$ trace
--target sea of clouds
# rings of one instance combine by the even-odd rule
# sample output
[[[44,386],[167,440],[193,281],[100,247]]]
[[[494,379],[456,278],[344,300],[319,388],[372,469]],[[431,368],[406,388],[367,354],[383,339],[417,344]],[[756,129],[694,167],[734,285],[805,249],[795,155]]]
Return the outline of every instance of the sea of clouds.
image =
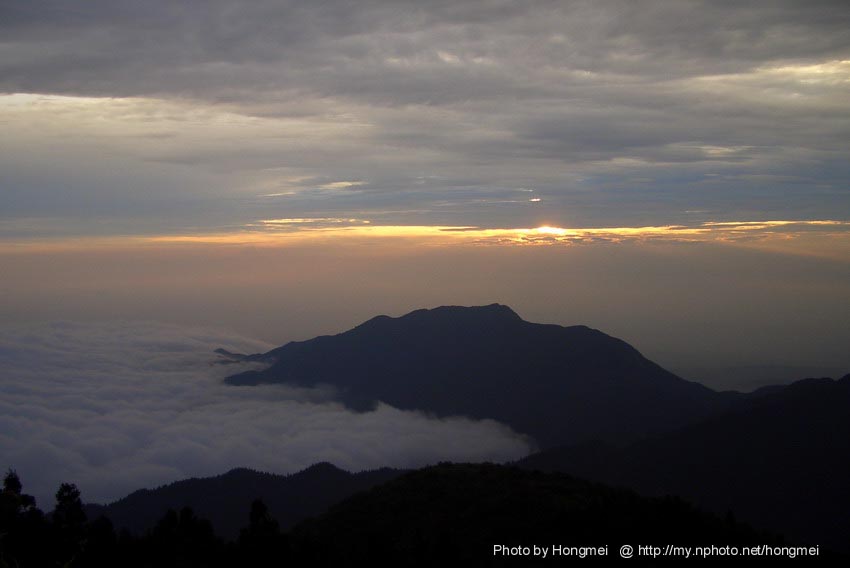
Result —
[[[323,460],[352,471],[386,466],[415,467],[439,461],[507,461],[531,452],[533,442],[492,420],[477,421],[461,417],[441,419],[380,404],[374,412],[355,414],[333,400],[333,391],[283,386],[235,387],[223,385],[222,378],[245,367],[219,364],[213,350],[219,346],[237,352],[263,352],[272,346],[227,332],[148,322],[100,323],[53,322],[40,325],[0,325],[0,467],[16,469],[27,493],[35,495],[41,508],[51,510],[55,491],[61,482],[76,482],[87,502],[109,502],[141,487],[153,487],[183,478],[215,475],[240,466],[278,473],[291,473]]]

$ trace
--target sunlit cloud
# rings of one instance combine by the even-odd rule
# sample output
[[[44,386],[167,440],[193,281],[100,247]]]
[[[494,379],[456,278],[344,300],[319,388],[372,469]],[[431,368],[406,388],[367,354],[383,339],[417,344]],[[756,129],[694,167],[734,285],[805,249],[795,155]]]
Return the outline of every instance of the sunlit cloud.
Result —
[[[320,236],[415,237],[473,241],[483,244],[580,244],[600,241],[617,242],[651,240],[675,242],[714,241],[735,241],[745,232],[747,239],[766,237],[780,233],[788,237],[818,231],[837,235],[850,236],[850,222],[834,220],[782,220],[722,222],[708,221],[689,226],[685,225],[673,225],[630,227],[594,227],[576,228],[545,225],[526,228],[485,228],[470,226],[405,226],[369,225],[368,221],[353,219],[285,219],[262,221],[268,225],[299,225],[323,222],[345,226],[310,229],[296,228],[295,234],[306,238]]]
[[[767,80],[815,84],[819,83],[827,85],[840,85],[850,82],[850,60],[833,60],[819,63],[779,65],[766,65],[742,72],[729,74],[700,76],[697,80],[703,83],[727,83],[731,82],[748,83],[763,82]]]
[[[337,181],[320,185],[319,188],[324,189],[342,189],[364,185],[366,183],[362,181]]]
[[[291,218],[269,219],[258,221],[263,225],[286,225],[317,224],[324,224],[328,223],[332,224],[347,223],[362,223],[369,224],[371,221],[352,218],[338,218],[321,217],[317,218]]]
[[[816,64],[787,65],[761,68],[757,72],[783,77],[792,78],[802,83],[821,83],[835,85],[850,83],[850,60],[834,60]]]
[[[489,246],[560,245],[588,245],[596,243],[698,243],[754,244],[772,242],[776,250],[781,251],[784,244],[791,251],[800,252],[800,246],[792,243],[817,236],[820,247],[831,243],[843,248],[850,240],[850,221],[824,220],[706,221],[690,225],[668,225],[625,227],[563,227],[551,225],[514,228],[489,228],[473,226],[429,225],[388,225],[357,218],[316,217],[312,218],[285,218],[260,220],[236,231],[216,233],[199,233],[149,236],[33,239],[3,242],[0,252],[73,249],[80,248],[198,244],[285,246],[289,243],[327,243],[365,239],[379,239],[439,246],[460,244]],[[819,254],[830,256],[829,246]]]

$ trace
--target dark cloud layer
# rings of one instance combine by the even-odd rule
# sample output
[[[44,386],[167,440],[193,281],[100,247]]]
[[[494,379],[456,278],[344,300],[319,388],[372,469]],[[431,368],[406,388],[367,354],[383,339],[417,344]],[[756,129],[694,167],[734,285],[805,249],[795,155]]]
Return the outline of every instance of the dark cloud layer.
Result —
[[[98,1],[75,4],[53,1],[4,4],[2,15],[5,50],[20,57],[5,59],[4,84],[14,91],[123,96],[145,94],[190,94],[225,98],[241,83],[247,93],[312,91],[323,96],[385,94],[386,100],[401,104],[463,100],[464,96],[507,97],[520,93],[560,93],[562,89],[581,88],[583,82],[556,77],[530,85],[524,80],[544,68],[549,71],[610,73],[647,81],[741,72],[776,61],[844,58],[850,39],[850,12],[844,2],[692,2],[648,1],[556,2],[546,1],[512,2],[475,1],[457,2],[338,1],[324,2],[159,2],[145,3]],[[470,78],[467,72],[477,64],[485,66],[480,76]],[[489,79],[502,89],[486,90]],[[525,68],[519,77],[510,71]]]
[[[57,2],[3,3],[0,15],[0,91],[136,99],[119,109],[115,101],[41,136],[28,134],[33,143],[7,142],[8,216],[44,217],[53,214],[48,204],[58,198],[79,215],[122,219],[129,231],[157,213],[183,206],[196,226],[247,223],[260,210],[286,211],[288,217],[363,212],[377,221],[443,223],[453,216],[488,226],[522,226],[542,217],[569,224],[675,221],[687,210],[705,209],[714,220],[741,215],[813,218],[847,214],[850,58],[850,10],[845,2],[679,2],[675,1],[519,2],[89,2]],[[541,202],[507,201],[504,195],[519,188],[534,188]],[[5,109],[13,131],[24,130],[33,120]],[[322,185],[357,180],[356,189],[327,192]],[[27,168],[23,156],[34,151],[43,156],[41,169]],[[638,207],[616,205],[624,192]],[[109,175],[115,171],[132,174],[132,181]],[[98,127],[98,118],[114,128]]]

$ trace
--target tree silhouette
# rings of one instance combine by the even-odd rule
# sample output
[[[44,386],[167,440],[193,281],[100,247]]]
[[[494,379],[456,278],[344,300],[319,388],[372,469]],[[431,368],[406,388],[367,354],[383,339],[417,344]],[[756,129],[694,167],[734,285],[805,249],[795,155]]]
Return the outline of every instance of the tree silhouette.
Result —
[[[80,530],[86,521],[86,517],[80,497],[80,492],[74,484],[66,483],[62,483],[56,494],[56,505],[53,514],[53,524],[61,530]]]
[[[116,562],[119,556],[119,543],[112,522],[104,516],[100,516],[86,526],[85,546],[81,552],[78,565],[90,568],[110,567],[127,563]]]
[[[215,536],[211,523],[207,520],[198,518],[190,507],[185,507],[178,513],[171,508],[142,542],[149,565],[156,566],[213,566],[222,559],[222,542]]]
[[[74,484],[62,483],[56,494],[56,505],[52,515],[52,523],[56,541],[56,552],[61,565],[73,564],[74,558],[78,556],[84,545],[86,517],[80,497],[80,492]]]
[[[23,493],[23,486],[15,470],[9,469],[4,477],[3,490],[0,494],[0,566],[40,566],[49,563],[47,555],[49,548],[44,545],[49,538],[45,520],[41,511],[37,509],[35,499],[30,495]]]
[[[288,552],[288,541],[281,533],[278,521],[272,517],[265,503],[261,499],[257,499],[252,502],[249,517],[249,526],[241,531],[237,543],[248,565],[257,566],[280,566],[281,562]]]
[[[16,471],[10,468],[4,478],[3,488],[4,492],[11,492],[9,493],[20,495],[22,491],[22,485]]]
[[[9,515],[16,516],[24,513],[28,510],[35,508],[35,499],[31,495],[23,494],[22,489],[22,484],[15,470],[9,469],[4,479],[3,488],[2,514],[3,518],[0,523],[6,521],[11,522]]]

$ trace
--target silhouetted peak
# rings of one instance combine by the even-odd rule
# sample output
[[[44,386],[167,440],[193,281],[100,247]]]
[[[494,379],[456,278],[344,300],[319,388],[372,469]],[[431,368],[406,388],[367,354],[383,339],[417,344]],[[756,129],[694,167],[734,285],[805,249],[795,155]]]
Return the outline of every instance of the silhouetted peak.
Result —
[[[482,306],[444,306],[413,311],[400,317],[378,316],[349,331],[288,344],[264,355],[262,360],[276,360],[265,370],[240,372],[225,379],[229,384],[246,386],[267,383],[285,383],[308,387],[324,384],[337,388],[338,399],[355,412],[373,411],[377,400],[401,410],[420,410],[442,416],[462,415],[478,419],[490,418],[502,422],[545,446],[594,438],[613,439],[636,436],[691,421],[731,402],[705,387],[684,381],[648,360],[626,343],[589,327],[531,323],[524,320],[508,306],[496,303]]]
[[[417,315],[423,315],[427,314],[431,316],[456,315],[463,315],[473,317],[477,316],[482,317],[493,317],[504,318],[508,320],[521,320],[520,316],[509,307],[498,303],[494,303],[489,305],[479,306],[442,306],[431,309],[422,309],[412,312],[405,317]]]
[[[228,471],[219,477],[240,477],[258,475],[263,474],[259,471],[248,468],[242,467],[238,467],[232,469]]]
[[[504,305],[494,303],[486,306],[443,306],[431,309],[422,309],[411,312],[399,318],[399,322],[423,324],[458,324],[487,325],[522,322],[521,317],[509,307]]]
[[[317,475],[342,474],[347,474],[349,473],[328,462],[318,462],[299,472],[300,475]]]
[[[380,315],[373,318],[356,327],[356,330],[383,329],[388,325],[439,326],[457,326],[457,325],[486,327],[496,325],[512,324],[523,321],[520,316],[509,307],[497,303],[483,306],[442,306],[434,308],[416,310],[396,318],[385,315]]]

